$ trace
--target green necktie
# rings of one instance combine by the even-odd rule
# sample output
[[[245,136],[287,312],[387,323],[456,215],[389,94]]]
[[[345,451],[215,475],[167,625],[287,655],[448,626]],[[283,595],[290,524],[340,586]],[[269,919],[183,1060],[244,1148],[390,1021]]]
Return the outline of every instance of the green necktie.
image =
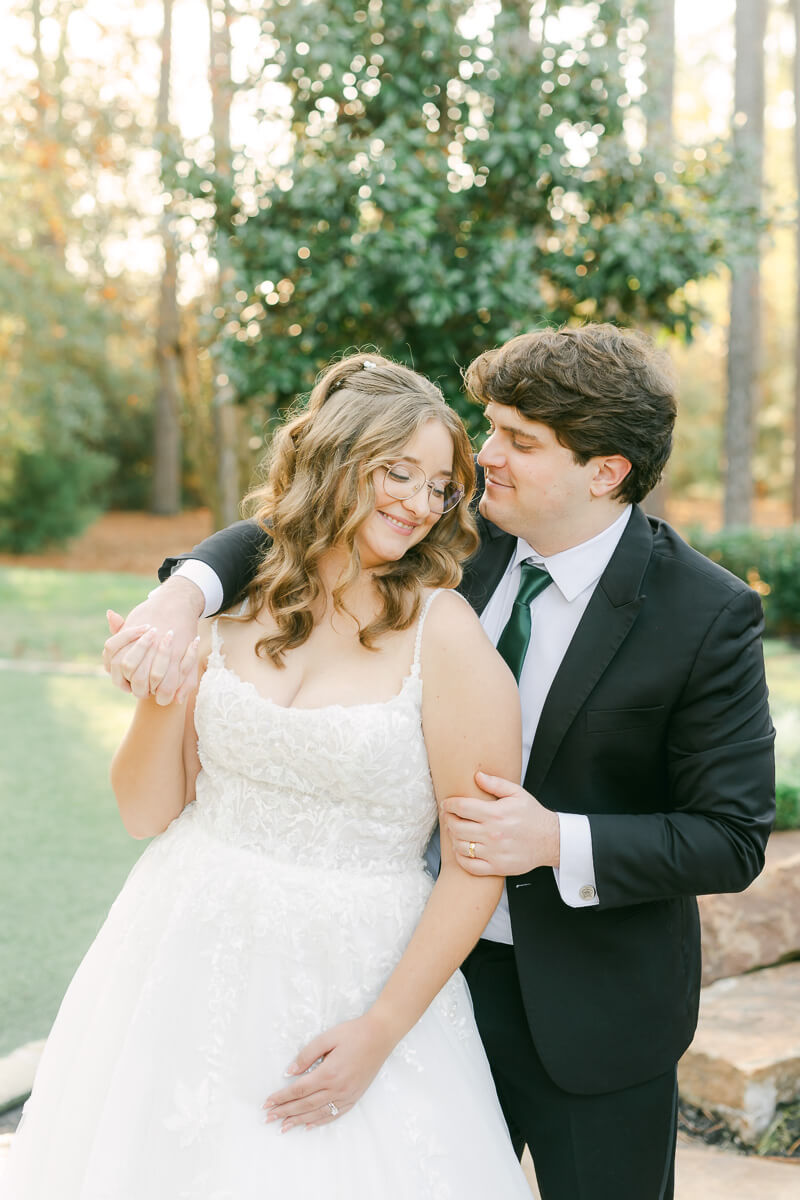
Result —
[[[521,575],[519,587],[510,615],[497,644],[497,649],[512,671],[518,682],[531,636],[531,619],[530,604],[534,597],[544,590],[553,581],[548,572],[530,562],[523,562],[521,566]]]

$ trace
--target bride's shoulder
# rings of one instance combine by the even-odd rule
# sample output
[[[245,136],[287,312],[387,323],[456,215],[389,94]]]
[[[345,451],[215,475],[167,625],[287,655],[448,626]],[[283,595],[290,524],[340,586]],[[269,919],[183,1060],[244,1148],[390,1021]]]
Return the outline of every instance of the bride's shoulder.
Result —
[[[453,706],[452,711],[460,711],[466,702],[486,721],[500,713],[518,712],[519,702],[517,688],[513,675],[486,634],[475,612],[461,595],[452,590],[441,590],[430,604],[422,641],[421,668],[428,708],[442,700]]]
[[[422,647],[446,654],[484,644],[493,649],[471,605],[457,591],[450,589],[437,589],[429,592],[423,599],[423,604],[427,610],[425,616],[425,633]]]

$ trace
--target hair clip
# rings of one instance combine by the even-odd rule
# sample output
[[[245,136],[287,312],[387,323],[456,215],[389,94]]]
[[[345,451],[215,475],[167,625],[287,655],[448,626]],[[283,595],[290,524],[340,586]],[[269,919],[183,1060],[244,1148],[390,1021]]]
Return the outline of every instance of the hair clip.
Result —
[[[370,360],[364,360],[362,365],[364,369],[376,369],[377,365],[374,361]]]

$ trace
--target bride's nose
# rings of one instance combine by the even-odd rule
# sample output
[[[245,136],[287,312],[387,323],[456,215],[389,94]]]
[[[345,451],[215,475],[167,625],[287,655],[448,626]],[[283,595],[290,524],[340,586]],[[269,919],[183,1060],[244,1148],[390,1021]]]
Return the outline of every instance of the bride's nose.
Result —
[[[408,511],[413,513],[419,517],[424,517],[428,515],[431,510],[430,505],[430,495],[428,485],[424,484],[419,490],[410,497],[402,501],[403,505]]]

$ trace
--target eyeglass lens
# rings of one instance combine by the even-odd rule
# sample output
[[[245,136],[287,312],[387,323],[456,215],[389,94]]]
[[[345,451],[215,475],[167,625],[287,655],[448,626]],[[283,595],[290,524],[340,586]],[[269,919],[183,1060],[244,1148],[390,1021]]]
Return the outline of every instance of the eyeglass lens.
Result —
[[[394,498],[404,500],[409,499],[427,485],[429,492],[429,503],[431,511],[443,513],[455,506],[463,496],[463,490],[458,484],[446,479],[428,480],[423,471],[413,464],[398,463],[387,465],[384,469],[385,473],[384,488]]]

